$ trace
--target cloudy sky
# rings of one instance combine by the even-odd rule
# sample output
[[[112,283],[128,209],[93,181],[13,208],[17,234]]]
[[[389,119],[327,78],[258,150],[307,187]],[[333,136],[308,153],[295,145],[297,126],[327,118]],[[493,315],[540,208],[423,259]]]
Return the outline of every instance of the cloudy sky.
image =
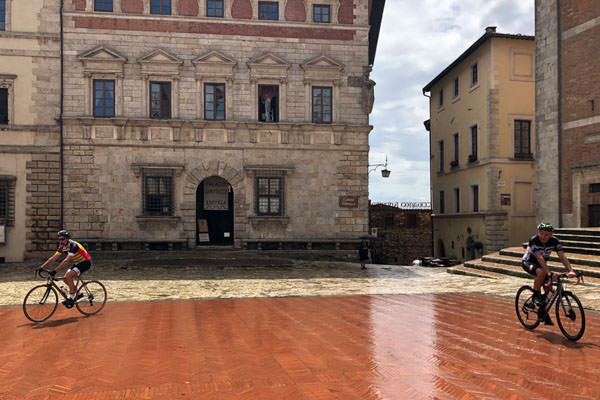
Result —
[[[392,171],[389,178],[381,178],[380,168],[369,174],[369,197],[372,202],[397,202],[430,201],[429,178],[429,151],[428,136],[422,122],[429,118],[429,104],[421,89],[480,37],[487,26],[496,26],[499,33],[534,35],[534,0],[386,0],[374,67],[371,77],[375,82],[375,102],[370,121],[374,128],[370,135],[370,164],[384,163],[387,154],[388,168]]]

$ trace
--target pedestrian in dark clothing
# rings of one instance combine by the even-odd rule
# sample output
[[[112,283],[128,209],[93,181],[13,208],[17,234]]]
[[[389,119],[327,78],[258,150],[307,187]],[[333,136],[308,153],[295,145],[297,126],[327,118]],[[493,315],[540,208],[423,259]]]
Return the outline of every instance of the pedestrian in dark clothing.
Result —
[[[369,250],[370,246],[368,242],[363,238],[360,243],[358,251],[359,255],[360,265],[361,263],[361,269],[366,269],[365,265],[369,259]]]

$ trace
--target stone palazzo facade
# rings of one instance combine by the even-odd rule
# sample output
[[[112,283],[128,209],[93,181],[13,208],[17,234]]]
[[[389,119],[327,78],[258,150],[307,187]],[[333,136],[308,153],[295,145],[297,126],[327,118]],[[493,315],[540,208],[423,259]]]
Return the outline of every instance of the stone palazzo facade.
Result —
[[[64,227],[95,250],[153,248],[226,245],[259,249],[264,244],[308,248],[316,242],[338,248],[368,231],[368,153],[369,117],[373,104],[373,81],[369,80],[384,2],[363,0],[281,0],[277,1],[235,0],[213,1],[197,0],[68,0],[64,2],[63,64],[64,68],[62,138]],[[38,251],[52,247],[55,225],[36,236]]]

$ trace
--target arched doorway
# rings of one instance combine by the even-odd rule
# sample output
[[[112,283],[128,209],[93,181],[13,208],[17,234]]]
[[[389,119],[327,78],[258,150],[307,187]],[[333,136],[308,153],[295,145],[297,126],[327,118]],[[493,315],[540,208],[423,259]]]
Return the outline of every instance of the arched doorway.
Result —
[[[217,176],[212,176],[203,180],[198,186],[196,193],[196,233],[197,231],[196,240],[197,245],[232,245],[234,237],[234,202],[233,189],[230,183],[226,180]]]

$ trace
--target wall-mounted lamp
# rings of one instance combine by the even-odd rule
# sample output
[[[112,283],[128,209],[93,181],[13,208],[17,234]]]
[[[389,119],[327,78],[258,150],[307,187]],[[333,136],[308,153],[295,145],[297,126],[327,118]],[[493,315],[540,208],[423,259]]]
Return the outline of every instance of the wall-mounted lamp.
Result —
[[[381,163],[377,164],[371,164],[367,166],[370,167],[374,167],[368,170],[369,174],[370,173],[374,171],[379,167],[383,167],[383,170],[382,168],[381,173],[383,178],[387,178],[389,177],[391,172],[387,167],[387,154],[386,156],[386,160],[384,164]]]

